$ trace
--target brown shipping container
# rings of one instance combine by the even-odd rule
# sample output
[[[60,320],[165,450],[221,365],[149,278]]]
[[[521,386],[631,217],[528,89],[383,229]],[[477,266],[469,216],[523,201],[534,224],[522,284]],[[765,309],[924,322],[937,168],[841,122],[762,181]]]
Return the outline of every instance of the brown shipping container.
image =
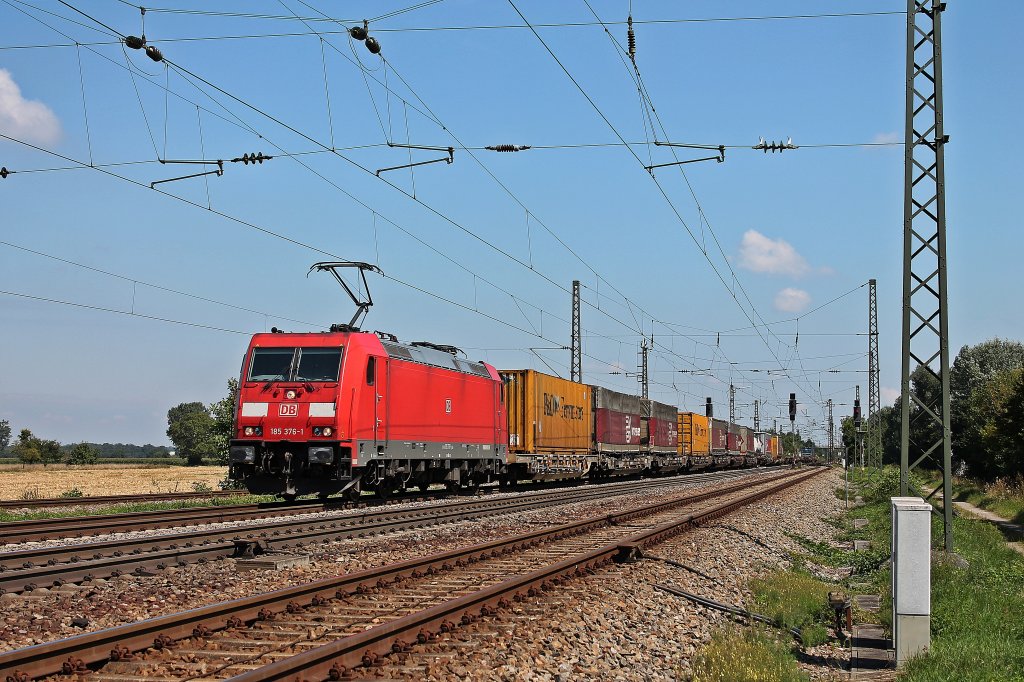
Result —
[[[772,459],[775,460],[779,459],[781,457],[780,444],[780,438],[777,436],[773,436],[771,440],[771,448]]]
[[[689,412],[682,412],[678,414],[680,454],[685,455],[703,456],[710,454],[710,432],[707,416]]]
[[[531,370],[501,370],[500,374],[505,383],[509,431],[509,453],[589,453],[592,430],[591,387]]]
[[[649,449],[653,452],[678,452],[678,428],[677,407],[654,401],[650,401],[649,432]]]
[[[713,452],[723,452],[728,450],[728,444],[729,424],[725,421],[717,419],[711,419],[711,447]]]

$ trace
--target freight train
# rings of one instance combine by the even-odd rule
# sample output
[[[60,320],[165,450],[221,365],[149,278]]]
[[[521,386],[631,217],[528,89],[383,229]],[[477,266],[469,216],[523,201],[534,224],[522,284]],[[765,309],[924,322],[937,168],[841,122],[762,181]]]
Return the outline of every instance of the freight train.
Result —
[[[458,348],[426,342],[403,343],[388,333],[358,331],[346,324],[321,333],[264,333],[253,335],[243,360],[235,416],[235,431],[229,447],[230,477],[252,492],[290,498],[306,494],[358,496],[365,489],[385,496],[395,491],[441,483],[453,490],[495,481],[505,485],[519,481],[668,473],[705,468],[750,467],[781,459],[779,437],[646,399],[529,370],[498,370],[486,362],[465,360]]]

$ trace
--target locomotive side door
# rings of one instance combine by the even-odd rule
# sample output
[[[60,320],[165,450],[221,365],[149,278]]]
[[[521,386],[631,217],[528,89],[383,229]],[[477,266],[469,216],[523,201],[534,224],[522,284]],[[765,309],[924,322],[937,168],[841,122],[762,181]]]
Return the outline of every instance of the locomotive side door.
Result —
[[[386,357],[375,357],[376,373],[374,380],[375,399],[374,404],[374,431],[375,449],[379,452],[386,450],[388,445],[389,425],[389,406],[388,391],[390,384],[390,358]]]

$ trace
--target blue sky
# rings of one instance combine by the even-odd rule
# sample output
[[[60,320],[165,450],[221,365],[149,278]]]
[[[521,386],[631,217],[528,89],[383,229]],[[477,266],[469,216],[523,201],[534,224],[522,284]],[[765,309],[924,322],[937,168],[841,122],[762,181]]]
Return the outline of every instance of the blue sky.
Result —
[[[856,383],[867,404],[867,279],[878,279],[883,398],[890,403],[899,385],[903,147],[815,147],[811,145],[897,142],[903,135],[905,15],[780,20],[644,23],[665,20],[904,10],[900,1],[633,2],[638,67],[658,116],[657,140],[728,146],[725,162],[656,170],[657,185],[642,166],[673,161],[670,149],[655,146],[630,71],[601,25],[547,27],[536,30],[609,122],[604,121],[529,29],[407,30],[417,28],[522,24],[511,3],[449,0],[369,23],[387,64],[339,31],[415,3],[171,2],[145,14],[146,37],[176,66],[166,67],[115,43],[105,28],[55,1],[2,0],[0,9],[0,133],[67,158],[0,138],[0,165],[17,172],[0,181],[0,290],[124,312],[131,316],[0,293],[0,417],[59,441],[165,442],[166,409],[182,401],[216,401],[238,368],[249,333],[274,326],[307,331],[350,318],[351,306],[327,275],[305,276],[311,262],[338,258],[378,262],[388,277],[370,277],[375,304],[365,325],[409,339],[452,343],[496,365],[567,373],[568,326],[571,280],[583,282],[584,380],[634,392],[640,331],[656,340],[650,359],[653,398],[699,411],[706,395],[726,414],[729,382],[736,384],[739,421],[749,422],[753,400],[765,400],[764,418],[782,417],[789,392],[798,392],[804,431],[821,424],[824,398],[836,400],[836,417],[850,412]],[[1024,338],[1024,321],[1012,296],[1023,239],[1014,198],[1021,174],[1013,162],[1022,60],[1010,28],[1024,19],[1020,2],[950,2],[944,17],[951,349],[995,336]],[[514,2],[532,24],[595,22],[586,2]],[[259,166],[225,163],[225,174],[150,186],[151,182],[200,171],[198,166],[159,165],[155,159],[228,159],[259,151],[278,157]],[[121,34],[141,33],[139,9],[112,0],[74,4]],[[387,142],[458,148],[453,161],[375,175],[376,169],[445,156],[435,151],[388,148]],[[629,2],[589,2],[602,21],[625,21]],[[748,149],[762,137],[803,146],[774,156]],[[147,162],[96,169],[24,172],[91,162]],[[559,147],[501,154],[474,148],[497,144]],[[839,300],[798,320],[752,329],[750,324],[788,320],[841,296]],[[613,23],[609,33],[624,47],[626,27]],[[620,141],[633,146],[567,147]],[[344,22],[318,21],[318,10]],[[707,153],[681,149],[679,159]]]

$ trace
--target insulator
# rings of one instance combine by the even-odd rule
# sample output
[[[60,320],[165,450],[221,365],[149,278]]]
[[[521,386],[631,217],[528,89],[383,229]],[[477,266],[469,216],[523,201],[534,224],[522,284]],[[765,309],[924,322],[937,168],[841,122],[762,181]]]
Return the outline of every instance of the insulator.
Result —
[[[510,144],[502,144],[500,145],[487,146],[485,149],[498,152],[516,152],[530,149],[531,147],[527,145],[523,145],[519,146]]]
[[[633,28],[633,23],[631,15],[628,18],[628,27],[627,34],[629,55],[631,60],[635,60],[636,44],[635,34]]]
[[[353,39],[361,41],[365,40],[368,36],[368,32],[366,28],[357,26],[351,28],[349,32]]]
[[[0,178],[5,179],[6,179],[11,172],[5,167],[0,167]]]
[[[375,38],[371,36],[366,38],[365,43],[366,47],[371,54],[377,54],[381,51],[381,47],[379,43]]]
[[[124,38],[124,42],[127,47],[137,50],[143,48],[145,45],[145,39],[134,36],[127,36]]]
[[[146,55],[155,62],[161,62],[163,58],[162,52],[156,47],[151,45],[145,48]]]

